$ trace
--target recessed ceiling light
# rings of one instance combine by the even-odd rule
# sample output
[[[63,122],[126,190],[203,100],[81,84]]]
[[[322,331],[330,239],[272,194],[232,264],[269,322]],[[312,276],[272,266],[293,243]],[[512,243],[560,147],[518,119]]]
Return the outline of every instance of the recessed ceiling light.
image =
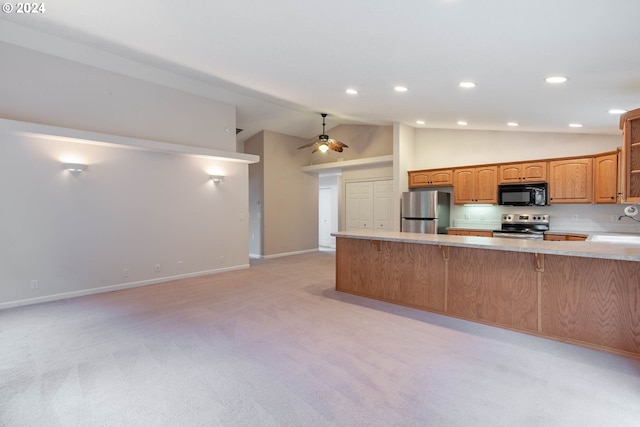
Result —
[[[408,90],[408,88],[404,86],[395,86],[394,89],[395,91],[400,92],[407,92]]]
[[[575,128],[579,128],[583,127],[583,125],[578,123],[571,123],[570,122],[569,127]]]
[[[348,88],[347,90],[346,88],[346,93],[352,95],[357,95],[358,93],[358,91],[357,90],[352,88]]]
[[[461,126],[465,126],[469,124],[465,121],[458,121],[457,124]]]
[[[557,84],[566,82],[568,79],[567,77],[561,76],[552,76],[545,78],[545,80],[548,83]]]
[[[610,109],[609,112],[611,114],[623,114],[627,112],[627,110],[619,109]]]
[[[516,127],[519,126],[519,123],[515,122],[508,122],[507,125],[512,127]]]
[[[423,120],[418,120],[417,119],[416,124],[420,125],[424,125],[426,122]]]
[[[469,81],[464,81],[459,83],[459,86],[463,88],[471,88],[476,87],[476,83]]]

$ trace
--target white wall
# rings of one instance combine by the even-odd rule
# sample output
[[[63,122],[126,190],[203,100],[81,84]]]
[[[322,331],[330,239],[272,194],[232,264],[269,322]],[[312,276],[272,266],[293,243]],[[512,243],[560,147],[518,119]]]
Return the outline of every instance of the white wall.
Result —
[[[261,257],[264,252],[263,245],[264,223],[264,141],[264,132],[259,132],[241,145],[245,153],[257,155],[261,158],[260,162],[249,165],[249,241],[250,255],[255,258]]]
[[[264,229],[263,256],[272,257],[318,249],[318,175],[305,173],[300,169],[307,164],[310,150],[298,150],[299,146],[305,143],[304,139],[268,131],[264,131]]]
[[[0,308],[27,303],[161,281],[167,279],[248,266],[248,165],[203,157],[168,154],[5,134],[0,134],[0,193],[3,199],[0,215]],[[1,42],[2,76],[0,80],[0,118],[213,149],[235,152],[235,106],[123,75]],[[88,170],[75,177],[62,169],[61,162],[75,159],[89,164]],[[208,172],[222,173],[228,177],[218,186],[208,180]],[[31,280],[39,280],[39,290],[30,289]],[[123,277],[124,268],[129,268],[129,276]],[[162,266],[159,273],[154,271],[155,264]]]
[[[234,106],[148,82],[0,42],[0,57],[2,61],[2,78],[0,82],[0,117],[9,119],[146,139],[236,152],[235,123],[235,110]]]
[[[4,133],[0,135],[0,192],[3,198],[0,220],[2,243],[0,247],[0,308],[50,299],[161,281],[173,277],[182,277],[248,266],[248,240],[246,223],[248,191],[247,164],[227,162],[207,158],[83,144]],[[71,161],[89,164],[86,171],[72,176],[60,163]],[[226,181],[217,185],[208,179],[209,173],[223,173]],[[39,280],[39,289],[31,290],[31,280]],[[161,272],[155,272],[155,264],[160,264]],[[126,278],[123,273],[124,269],[130,270]]]
[[[416,129],[416,140],[411,169],[423,169],[470,165],[550,158],[586,155],[612,151],[622,144],[622,136],[606,135],[543,133],[508,131],[487,131],[432,129]]]

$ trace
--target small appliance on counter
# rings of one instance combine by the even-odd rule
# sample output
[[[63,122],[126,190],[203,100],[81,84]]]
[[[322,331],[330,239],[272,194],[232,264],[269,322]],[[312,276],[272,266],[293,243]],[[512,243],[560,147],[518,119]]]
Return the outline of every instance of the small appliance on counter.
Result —
[[[544,240],[544,232],[549,230],[549,214],[502,214],[501,225],[501,230],[493,230],[493,237],[514,238],[536,240]]]
[[[439,191],[413,191],[411,192],[404,192],[402,196],[402,211],[401,232],[407,232],[433,234],[446,234],[450,223],[450,193]]]

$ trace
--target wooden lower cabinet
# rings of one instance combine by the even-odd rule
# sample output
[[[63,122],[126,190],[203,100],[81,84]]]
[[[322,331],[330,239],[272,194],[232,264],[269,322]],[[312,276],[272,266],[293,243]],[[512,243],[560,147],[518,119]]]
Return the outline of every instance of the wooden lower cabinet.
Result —
[[[585,241],[588,237],[584,235],[562,234],[545,234],[544,239],[544,240],[555,241]]]
[[[447,313],[454,316],[490,322],[509,327],[529,331],[537,331],[537,273],[532,267],[532,254],[455,247],[451,247],[448,264],[449,274],[447,288]]]
[[[547,255],[544,262],[544,274],[542,274],[541,315],[541,332],[546,335],[575,342],[584,342],[610,349],[616,349],[640,355],[640,262]]]
[[[452,235],[474,236],[485,237],[493,237],[493,232],[489,230],[483,231],[485,230],[449,230],[448,229],[447,234]]]
[[[414,307],[444,312],[445,298],[445,262],[438,246],[367,240],[337,238],[336,247],[336,269],[340,272],[337,276],[336,285],[337,290],[380,299]]]
[[[338,237],[336,256],[336,290],[435,312],[442,314],[635,357],[640,359],[640,262],[539,254],[485,249]]]

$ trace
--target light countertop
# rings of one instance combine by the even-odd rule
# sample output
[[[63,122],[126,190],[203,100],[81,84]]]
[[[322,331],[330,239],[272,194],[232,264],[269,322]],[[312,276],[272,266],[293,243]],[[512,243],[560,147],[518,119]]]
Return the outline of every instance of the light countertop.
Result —
[[[640,245],[583,241],[551,241],[469,236],[464,236],[440,234],[427,234],[384,231],[352,231],[332,233],[336,237],[411,243],[475,248],[483,249],[571,256],[632,261],[640,261]]]

